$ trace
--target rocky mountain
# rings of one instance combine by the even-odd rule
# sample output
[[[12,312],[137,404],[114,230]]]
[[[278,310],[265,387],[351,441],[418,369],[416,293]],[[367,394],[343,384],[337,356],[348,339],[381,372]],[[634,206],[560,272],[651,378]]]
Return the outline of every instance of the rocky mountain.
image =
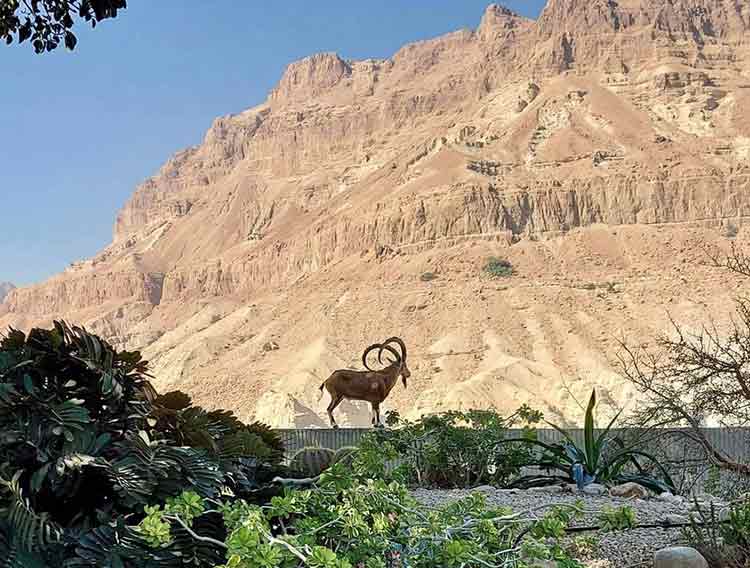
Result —
[[[15,288],[13,284],[9,282],[0,282],[0,302],[1,304],[9,292]]]
[[[551,0],[537,21],[526,19],[496,4],[488,7],[479,27],[404,46],[389,60],[349,61],[329,52],[292,63],[263,105],[215,120],[201,144],[172,156],[158,173],[138,187],[115,221],[113,242],[99,254],[38,285],[12,290],[0,307],[0,324],[26,328],[60,317],[79,322],[122,346],[146,350],[161,389],[184,388],[207,406],[223,406],[278,426],[324,426],[325,404],[317,388],[333,369],[357,365],[364,346],[396,334],[407,340],[412,379],[407,390],[397,387],[385,405],[409,416],[447,408],[494,407],[507,411],[526,401],[554,417],[577,416],[592,384],[618,404],[630,402],[633,391],[618,377],[614,363],[619,338],[642,342],[668,328],[668,314],[689,326],[729,311],[740,282],[708,263],[703,249],[745,243],[744,221],[750,213],[750,4],[742,0]],[[510,278],[493,278],[482,269],[490,256],[508,259],[516,271]],[[365,405],[344,403],[340,423],[366,425],[370,418]]]

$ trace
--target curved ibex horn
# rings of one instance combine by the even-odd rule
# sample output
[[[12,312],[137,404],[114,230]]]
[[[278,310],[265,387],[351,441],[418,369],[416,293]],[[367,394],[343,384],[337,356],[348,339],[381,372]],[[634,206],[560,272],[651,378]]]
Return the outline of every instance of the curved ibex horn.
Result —
[[[383,365],[382,358],[382,354],[384,350],[392,354],[396,359],[391,363],[396,362],[401,363],[402,359],[401,355],[393,348],[384,344],[380,346],[380,350],[378,354],[378,361]]]
[[[396,343],[400,348],[402,353],[400,358],[406,363],[407,355],[407,349],[403,340],[398,337],[391,337],[383,342],[382,345],[384,347],[391,343]]]
[[[370,346],[364,351],[362,358],[362,361],[365,368],[370,371],[374,371],[369,366],[367,362],[367,356],[373,351],[378,349],[382,347],[382,345],[380,344],[374,344]]]

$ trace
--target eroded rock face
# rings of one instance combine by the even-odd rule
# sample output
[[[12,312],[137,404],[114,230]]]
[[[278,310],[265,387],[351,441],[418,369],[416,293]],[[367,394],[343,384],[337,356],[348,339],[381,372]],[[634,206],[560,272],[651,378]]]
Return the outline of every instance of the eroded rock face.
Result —
[[[357,365],[364,346],[396,334],[409,343],[412,378],[407,389],[395,388],[385,406],[409,416],[451,408],[494,407],[510,412],[526,401],[561,419],[579,412],[562,383],[583,399],[594,384],[620,403],[634,394],[613,371],[614,335],[645,339],[667,328],[666,310],[693,325],[707,313],[729,313],[737,281],[709,266],[701,252],[705,245],[727,248],[729,235],[744,247],[743,221],[750,213],[750,14],[747,5],[729,0],[640,0],[602,1],[552,0],[536,23],[495,4],[488,7],[478,28],[406,45],[388,60],[347,61],[335,54],[318,54],[290,65],[266,102],[239,114],[216,118],[201,144],[172,156],[158,173],[138,187],[115,221],[113,242],[99,254],[38,285],[10,291],[0,303],[0,324],[26,328],[62,317],[87,326],[121,346],[145,349],[163,388],[186,388],[203,404],[233,408],[244,418],[256,417],[277,426],[326,424],[325,405],[316,387],[336,368]],[[494,281],[482,269],[489,255],[512,261],[514,277]],[[340,407],[340,424],[369,425],[369,408],[348,402]]]
[[[352,75],[352,66],[334,53],[323,53],[313,55],[288,66],[278,85],[270,95],[270,100],[281,106],[294,100],[302,100],[316,97],[324,93]]]

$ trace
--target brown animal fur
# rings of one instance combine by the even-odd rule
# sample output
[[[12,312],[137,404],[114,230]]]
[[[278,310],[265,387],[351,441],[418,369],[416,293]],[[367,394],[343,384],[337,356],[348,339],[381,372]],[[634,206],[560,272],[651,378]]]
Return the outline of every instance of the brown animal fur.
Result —
[[[410,373],[406,363],[407,353],[404,342],[395,336],[380,344],[372,345],[365,350],[362,359],[367,371],[339,370],[334,371],[320,387],[321,391],[325,388],[331,396],[331,401],[327,409],[332,428],[338,428],[333,415],[333,411],[344,399],[368,401],[371,405],[373,414],[371,423],[375,426],[381,426],[380,415],[380,405],[387,397],[401,375],[405,389]],[[396,358],[390,361],[390,365],[381,370],[373,370],[368,366],[367,357],[373,350],[378,350],[378,361],[382,363],[382,355],[385,350]],[[397,353],[389,344],[396,343],[401,349],[401,354]]]

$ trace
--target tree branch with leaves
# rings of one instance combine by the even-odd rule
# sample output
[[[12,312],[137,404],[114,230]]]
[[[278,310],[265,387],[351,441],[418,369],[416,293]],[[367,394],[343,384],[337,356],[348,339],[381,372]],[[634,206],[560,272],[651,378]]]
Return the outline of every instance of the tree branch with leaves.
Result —
[[[62,43],[71,51],[77,44],[77,38],[72,30],[75,24],[75,17],[91,24],[93,29],[100,21],[117,17],[119,11],[127,8],[127,0],[0,0],[0,40],[10,45],[15,39],[19,44],[29,40],[36,54],[53,51]]]

